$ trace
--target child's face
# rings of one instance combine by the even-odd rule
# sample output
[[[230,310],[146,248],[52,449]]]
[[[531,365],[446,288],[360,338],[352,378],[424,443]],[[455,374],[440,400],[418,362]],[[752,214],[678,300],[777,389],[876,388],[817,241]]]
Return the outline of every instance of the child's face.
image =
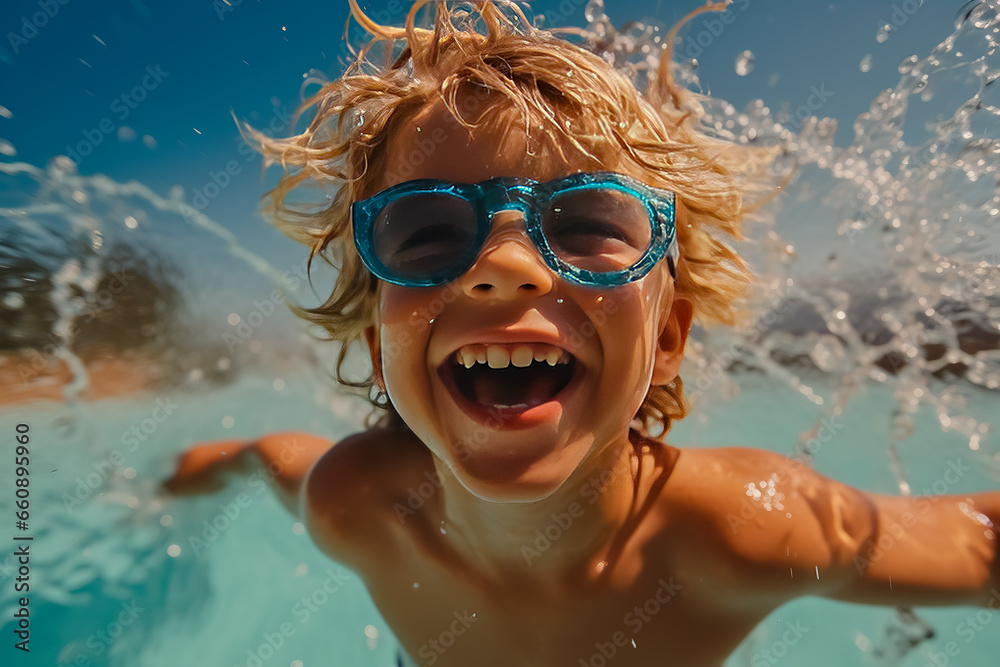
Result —
[[[409,288],[381,282],[377,325],[367,332],[374,363],[381,366],[386,390],[397,411],[418,437],[454,470],[457,477],[468,490],[485,499],[530,501],[546,497],[566,481],[590,456],[610,443],[625,443],[629,425],[652,383],[663,384],[676,377],[690,321],[690,304],[678,300],[667,316],[664,311],[673,300],[673,282],[663,262],[641,280],[618,287],[601,289],[573,284],[550,271],[525,234],[522,214],[508,209],[494,214],[491,232],[475,264],[460,278],[442,287]],[[390,173],[407,172],[406,177],[386,177],[380,189],[408,180],[430,178],[474,184],[497,176],[517,176],[543,181],[597,168],[565,163],[556,156],[527,155],[522,124],[511,132],[506,145],[500,145],[500,128],[484,126],[472,136],[455,122],[440,101],[426,108],[389,143],[387,164]],[[455,385],[458,354],[492,342],[511,352],[523,342],[538,356],[556,347],[572,356],[569,369],[533,363],[542,380],[525,384],[524,392],[541,392],[545,400],[531,409],[489,408],[487,395],[509,394],[496,402],[511,404],[510,389],[490,389],[490,381],[504,372],[476,366],[483,377],[472,399]],[[619,164],[604,164],[598,169],[626,173]]]

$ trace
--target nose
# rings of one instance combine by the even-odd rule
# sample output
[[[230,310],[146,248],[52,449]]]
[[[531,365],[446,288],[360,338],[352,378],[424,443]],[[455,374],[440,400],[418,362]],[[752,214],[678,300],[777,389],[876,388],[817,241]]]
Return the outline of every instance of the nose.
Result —
[[[529,295],[540,296],[549,292],[553,287],[553,275],[540,256],[524,229],[523,214],[516,210],[504,210],[494,214],[491,232],[475,263],[458,281],[460,287],[467,296],[480,299],[495,298],[507,300]]]

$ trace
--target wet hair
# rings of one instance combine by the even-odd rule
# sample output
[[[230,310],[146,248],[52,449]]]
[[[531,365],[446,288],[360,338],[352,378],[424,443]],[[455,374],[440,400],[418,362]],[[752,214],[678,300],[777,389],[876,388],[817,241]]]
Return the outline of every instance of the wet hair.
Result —
[[[351,16],[373,36],[342,75],[304,101],[295,118],[315,107],[311,122],[300,135],[275,139],[244,125],[241,132],[265,156],[265,165],[281,163],[284,173],[276,187],[265,195],[263,210],[287,236],[310,246],[310,263],[318,255],[339,271],[328,300],[316,308],[295,308],[298,315],[326,330],[329,340],[341,342],[336,367],[337,382],[367,396],[375,408],[388,410],[380,424],[403,426],[385,393],[375,391],[376,372],[361,382],[342,376],[350,345],[364,342],[364,329],[376,322],[379,282],[365,268],[352,242],[350,204],[378,193],[387,167],[387,155],[393,136],[427,106],[441,99],[457,122],[470,130],[508,118],[541,130],[541,137],[565,158],[564,147],[598,171],[612,154],[645,183],[677,192],[677,224],[680,253],[675,297],[691,300],[698,324],[734,323],[739,302],[751,283],[747,264],[728,243],[742,238],[741,228],[754,180],[747,175],[760,172],[763,160],[744,147],[711,136],[698,124],[702,115],[701,96],[674,83],[670,72],[672,48],[664,49],[658,70],[649,69],[644,94],[598,52],[611,46],[591,42],[579,46],[557,35],[570,32],[587,38],[587,33],[575,28],[536,29],[513,1],[448,4],[434,1],[433,29],[416,27],[416,15],[425,2],[415,2],[403,28],[378,25],[350,0]],[[665,386],[651,386],[636,416],[645,435],[668,430],[672,421],[688,414],[680,377]],[[287,200],[294,188],[317,186],[334,194],[319,206],[298,206]],[[460,97],[483,101],[477,124],[468,123],[459,108]],[[694,14],[726,7],[724,2],[696,9],[671,29],[664,43],[672,44],[680,26]],[[381,63],[368,56],[379,43],[385,48]]]

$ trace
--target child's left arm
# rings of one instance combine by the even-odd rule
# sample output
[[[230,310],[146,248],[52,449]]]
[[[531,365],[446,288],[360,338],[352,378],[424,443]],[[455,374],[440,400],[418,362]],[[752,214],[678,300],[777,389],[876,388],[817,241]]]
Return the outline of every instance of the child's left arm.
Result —
[[[901,497],[866,493],[827,477],[802,464],[770,452],[744,448],[685,450],[671,477],[670,505],[684,538],[676,547],[687,555],[687,568],[710,569],[718,596],[728,605],[777,606],[802,595],[815,595],[852,602],[900,606],[943,605],[978,605],[1000,610],[1000,492],[957,495]]]
[[[912,605],[974,605],[1000,609],[1000,535],[1000,491],[967,495],[901,497],[859,494],[872,508],[873,523],[868,539],[861,544],[854,558],[854,568],[837,588],[828,592],[829,597],[847,601],[877,604]]]

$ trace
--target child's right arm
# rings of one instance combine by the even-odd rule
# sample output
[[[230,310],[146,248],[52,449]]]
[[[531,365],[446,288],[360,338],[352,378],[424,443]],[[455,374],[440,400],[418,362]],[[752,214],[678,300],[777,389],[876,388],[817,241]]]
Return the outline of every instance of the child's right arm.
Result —
[[[407,502],[407,490],[426,481],[425,474],[434,470],[427,448],[407,430],[375,428],[345,437],[335,445],[329,440],[301,432],[275,433],[253,440],[233,440],[215,441],[194,446],[180,456],[176,471],[164,484],[166,490],[176,495],[216,492],[225,486],[226,477],[234,473],[260,475],[275,492],[282,504],[299,520],[305,524],[311,537],[320,549],[345,566],[360,571],[375,558],[396,558],[392,540],[393,528],[403,526],[396,507]]]
[[[167,491],[176,495],[185,495],[195,493],[212,493],[224,487],[229,473],[248,473],[260,465],[263,478],[270,483],[280,501],[296,517],[302,517],[300,498],[302,487],[311,468],[334,444],[329,440],[301,432],[284,432],[266,435],[254,440],[226,440],[209,442],[191,447],[180,456],[175,474],[163,484]]]

